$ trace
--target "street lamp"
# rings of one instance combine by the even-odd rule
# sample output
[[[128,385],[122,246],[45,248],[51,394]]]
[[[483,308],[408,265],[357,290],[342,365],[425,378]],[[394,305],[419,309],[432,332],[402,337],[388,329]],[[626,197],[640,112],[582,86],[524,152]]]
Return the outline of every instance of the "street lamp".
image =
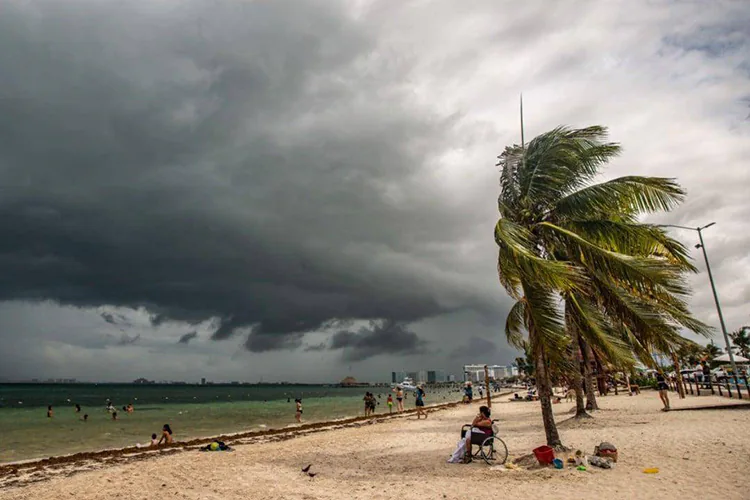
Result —
[[[709,278],[717,311],[719,317],[722,330],[734,377],[738,375],[734,357],[728,335],[723,316],[711,270],[704,242],[702,236],[702,230],[707,229],[716,223],[712,222],[704,226],[695,228],[686,226],[663,224],[658,227],[670,227],[683,229],[697,231],[700,243],[695,245],[695,248],[699,248],[702,250]]]

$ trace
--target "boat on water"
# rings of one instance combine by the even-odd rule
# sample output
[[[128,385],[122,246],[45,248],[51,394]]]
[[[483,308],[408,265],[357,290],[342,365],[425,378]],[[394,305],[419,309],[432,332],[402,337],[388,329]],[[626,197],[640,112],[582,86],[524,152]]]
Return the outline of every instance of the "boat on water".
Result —
[[[395,388],[398,387],[406,391],[412,391],[412,392],[416,391],[417,387],[412,378],[408,377],[406,377],[403,382],[391,385]]]

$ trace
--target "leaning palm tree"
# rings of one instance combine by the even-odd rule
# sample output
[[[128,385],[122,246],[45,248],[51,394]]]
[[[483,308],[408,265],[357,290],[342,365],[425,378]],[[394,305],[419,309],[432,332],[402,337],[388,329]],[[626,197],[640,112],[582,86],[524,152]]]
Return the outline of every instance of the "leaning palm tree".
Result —
[[[509,146],[499,158],[502,170],[499,203],[500,218],[495,226],[495,239],[498,246],[498,273],[501,284],[516,301],[506,320],[506,335],[512,345],[520,346],[526,333],[534,360],[547,442],[551,446],[561,446],[550,402],[551,389],[550,370],[567,370],[572,373],[580,407],[580,372],[575,359],[576,350],[580,349],[587,374],[587,391],[593,391],[588,362],[589,353],[615,366],[631,366],[635,355],[642,360],[649,358],[652,350],[670,349],[680,338],[679,327],[703,330],[707,327],[690,317],[684,298],[688,291],[683,274],[690,269],[685,248],[669,238],[660,228],[638,223],[639,214],[660,210],[670,210],[685,194],[671,179],[647,177],[624,177],[598,184],[592,184],[602,165],[621,151],[619,145],[605,142],[606,128],[595,126],[582,129],[557,128],[534,139],[527,145]]]

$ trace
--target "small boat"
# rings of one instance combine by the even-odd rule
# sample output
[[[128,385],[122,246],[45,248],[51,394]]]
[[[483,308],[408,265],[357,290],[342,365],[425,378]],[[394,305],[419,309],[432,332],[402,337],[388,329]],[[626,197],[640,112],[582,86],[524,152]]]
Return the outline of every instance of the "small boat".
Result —
[[[408,377],[406,377],[403,382],[402,382],[398,384],[392,384],[393,387],[399,387],[405,391],[408,391],[415,392],[417,388],[412,378]]]

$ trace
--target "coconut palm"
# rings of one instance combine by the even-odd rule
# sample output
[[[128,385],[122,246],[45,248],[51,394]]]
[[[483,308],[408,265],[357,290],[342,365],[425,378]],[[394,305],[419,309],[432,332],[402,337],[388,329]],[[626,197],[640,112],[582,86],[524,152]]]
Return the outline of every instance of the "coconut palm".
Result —
[[[723,350],[716,345],[712,340],[704,349],[704,352],[709,361],[711,361],[715,358],[723,354]]]
[[[673,180],[649,177],[624,177],[597,184],[592,183],[602,165],[621,151],[619,145],[605,142],[606,128],[595,126],[582,129],[559,127],[532,140],[528,145],[508,147],[500,157],[501,175],[499,205],[500,217],[495,228],[495,239],[498,246],[498,273],[501,284],[517,302],[510,311],[506,323],[506,335],[511,344],[520,346],[526,333],[533,358],[548,446],[561,446],[550,403],[552,371],[566,371],[580,382],[575,354],[580,349],[587,374],[587,387],[593,399],[593,387],[588,360],[590,354],[615,366],[632,366],[635,354],[642,361],[653,365],[652,351],[668,352],[683,339],[679,334],[681,326],[702,332],[708,328],[690,316],[684,297],[689,292],[683,274],[693,267],[687,262],[687,250],[658,227],[637,222],[642,213],[671,209],[685,194]]]
[[[744,326],[739,329],[729,334],[730,339],[739,352],[740,355],[746,358],[750,357],[750,326]]]

